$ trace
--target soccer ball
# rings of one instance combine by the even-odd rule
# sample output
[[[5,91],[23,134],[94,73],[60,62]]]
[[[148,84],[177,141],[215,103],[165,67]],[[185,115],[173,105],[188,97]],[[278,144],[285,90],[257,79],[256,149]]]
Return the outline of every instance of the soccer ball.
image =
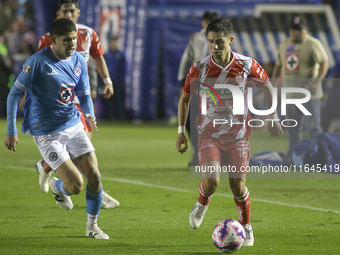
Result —
[[[245,232],[243,226],[238,222],[237,221],[228,219],[220,222],[216,225],[212,233],[212,238],[215,245],[218,249],[225,253],[232,253],[238,250],[243,246],[245,237]]]

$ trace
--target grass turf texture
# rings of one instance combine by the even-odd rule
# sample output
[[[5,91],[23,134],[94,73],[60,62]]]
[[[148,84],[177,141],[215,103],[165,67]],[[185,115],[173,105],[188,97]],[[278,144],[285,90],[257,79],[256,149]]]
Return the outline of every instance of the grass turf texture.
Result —
[[[16,153],[10,152],[3,146],[0,152],[0,254],[221,254],[212,244],[211,233],[215,225],[220,221],[228,218],[237,219],[237,212],[227,180],[223,179],[211,202],[201,227],[195,231],[191,229],[188,222],[188,216],[198,196],[197,187],[200,180],[191,178],[187,165],[190,157],[176,153],[175,144],[177,134],[176,127],[149,125],[135,126],[107,123],[99,123],[99,132],[92,136],[102,174],[104,190],[121,202],[121,206],[113,210],[101,209],[98,225],[110,236],[110,240],[97,240],[85,238],[86,208],[84,191],[76,196],[72,196],[74,207],[71,211],[66,211],[56,206],[52,193],[44,194],[38,188],[38,176],[35,171],[34,164],[40,157],[39,152],[30,136],[19,133],[19,142]],[[249,178],[247,182],[252,201],[252,223],[256,242],[253,247],[244,247],[236,254],[340,254],[340,233],[339,178]],[[256,129],[251,140],[252,154],[267,150],[285,151],[287,147],[286,137],[273,139],[264,131]],[[0,122],[0,133],[3,140],[5,136],[5,120]],[[312,208],[302,208],[267,202],[262,200],[278,202]],[[325,208],[331,211],[316,210]]]

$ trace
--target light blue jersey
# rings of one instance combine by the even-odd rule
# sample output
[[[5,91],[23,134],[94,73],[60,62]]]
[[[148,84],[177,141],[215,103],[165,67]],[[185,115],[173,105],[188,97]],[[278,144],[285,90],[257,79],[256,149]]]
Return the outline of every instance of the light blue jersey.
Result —
[[[25,133],[33,135],[43,135],[55,133],[66,129],[75,125],[80,121],[79,114],[72,102],[72,98],[75,92],[79,98],[86,98],[85,103],[80,105],[86,109],[85,113],[89,112],[94,117],[92,101],[87,100],[90,96],[90,88],[86,63],[83,57],[76,51],[68,60],[59,59],[49,46],[31,56],[25,63],[21,72],[17,78],[14,84],[20,90],[27,92],[24,111],[24,120],[21,130]]]

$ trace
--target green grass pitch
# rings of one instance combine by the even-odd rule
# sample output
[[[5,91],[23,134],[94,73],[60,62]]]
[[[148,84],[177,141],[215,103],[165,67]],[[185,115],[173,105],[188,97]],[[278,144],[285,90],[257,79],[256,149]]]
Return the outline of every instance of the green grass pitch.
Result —
[[[93,141],[99,162],[104,188],[108,193],[120,201],[121,206],[113,210],[101,209],[98,225],[110,236],[110,240],[97,240],[85,238],[86,208],[84,191],[73,197],[74,208],[70,211],[65,211],[57,206],[51,193],[43,194],[38,187],[38,176],[35,171],[34,164],[40,157],[39,152],[30,136],[19,133],[19,142],[16,153],[8,151],[3,144],[0,150],[0,254],[152,254],[221,254],[214,246],[211,239],[211,232],[218,222],[225,219],[237,219],[237,210],[225,178],[221,183],[212,199],[204,220],[200,228],[196,230],[191,229],[188,222],[188,216],[198,196],[197,187],[200,179],[191,178],[188,167],[189,155],[181,155],[176,151],[175,142],[177,135],[177,128],[150,124],[137,126],[99,122],[99,132],[93,135]],[[309,254],[340,254],[340,187],[338,178],[248,178],[247,183],[252,201],[252,223],[256,242],[253,247],[244,247],[235,254]],[[272,138],[264,130],[255,130],[251,140],[252,154],[267,150],[285,151],[287,147],[286,137]],[[5,120],[0,120],[0,133],[3,141],[5,137],[6,127]]]

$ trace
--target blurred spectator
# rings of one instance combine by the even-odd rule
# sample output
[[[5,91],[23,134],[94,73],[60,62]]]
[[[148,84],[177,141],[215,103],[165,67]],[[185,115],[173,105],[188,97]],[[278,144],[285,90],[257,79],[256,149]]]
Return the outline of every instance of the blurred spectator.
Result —
[[[0,35],[0,116],[2,117],[6,116],[6,104],[7,96],[9,92],[9,84],[10,76],[12,75],[13,71],[13,62],[8,53],[8,49],[5,42],[5,37],[2,35]]]
[[[311,99],[303,105],[312,114],[306,117],[295,105],[287,104],[287,119],[291,119],[296,121],[297,125],[291,128],[287,128],[287,135],[289,144],[289,148],[286,155],[286,159],[287,163],[293,163],[293,148],[295,144],[302,140],[302,133],[304,121],[307,121],[309,138],[315,140],[322,131],[321,124],[321,99],[323,96],[322,85],[322,81],[327,73],[329,66],[328,61],[328,57],[324,48],[320,41],[308,34],[308,25],[305,19],[300,16],[294,16],[291,21],[289,31],[290,37],[281,43],[278,52],[276,64],[273,73],[273,79],[282,75],[282,87],[302,87],[309,90],[311,94]],[[291,98],[301,98],[301,94],[297,93],[291,93]]]
[[[110,99],[106,99],[101,96],[101,101],[103,105],[103,109],[102,118],[107,119],[115,118],[121,120],[128,119],[127,111],[125,105],[125,96],[126,98],[125,89],[125,81],[127,70],[127,64],[126,55],[124,51],[120,49],[120,41],[118,37],[113,37],[110,41],[110,48],[108,52],[104,55],[107,65],[114,87],[114,95]]]
[[[202,19],[202,29],[198,32],[193,33],[190,39],[182,56],[179,67],[177,79],[181,83],[181,87],[185,86],[184,85],[185,79],[190,69],[193,64],[211,53],[208,47],[206,36],[206,29],[211,21],[220,18],[220,15],[216,12],[212,11],[208,11],[203,14]],[[199,108],[197,96],[192,96],[190,103],[190,108],[186,124],[186,129],[190,138],[192,155],[189,165],[198,165],[197,145],[198,139],[198,132],[196,127],[196,119],[198,115],[198,108]],[[195,125],[194,127],[190,127],[190,121]]]
[[[327,79],[327,86],[329,86],[326,92],[328,96],[326,103],[322,110],[321,119],[322,126],[323,130],[330,132],[336,132],[340,133],[340,103],[339,99],[340,95],[340,83],[339,85],[340,77],[340,54],[339,52],[337,64],[335,65],[330,73],[333,75]]]
[[[9,27],[13,18],[13,14],[12,10],[8,4],[7,5],[7,1],[0,1],[0,34],[3,34],[5,30]]]

